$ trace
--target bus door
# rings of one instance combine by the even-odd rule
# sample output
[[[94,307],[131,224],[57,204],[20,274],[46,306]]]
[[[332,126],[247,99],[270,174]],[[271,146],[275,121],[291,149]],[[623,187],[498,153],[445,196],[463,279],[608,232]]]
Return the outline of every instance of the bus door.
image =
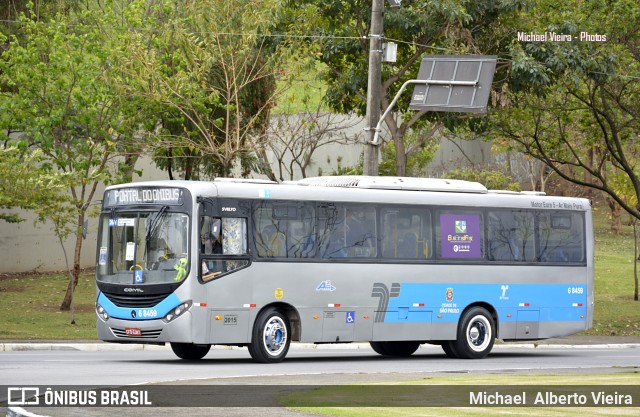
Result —
[[[247,343],[250,326],[250,305],[253,298],[252,287],[247,274],[239,273],[250,265],[248,246],[248,204],[244,201],[225,199],[203,199],[200,204],[198,224],[199,243],[199,283],[203,287],[207,305],[209,328],[209,343]]]

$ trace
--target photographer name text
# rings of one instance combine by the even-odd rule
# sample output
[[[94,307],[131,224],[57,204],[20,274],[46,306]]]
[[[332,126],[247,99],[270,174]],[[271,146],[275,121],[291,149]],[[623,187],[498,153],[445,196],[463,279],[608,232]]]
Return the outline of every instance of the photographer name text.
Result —
[[[591,33],[583,31],[578,35],[553,32],[517,32],[517,40],[523,42],[570,42],[574,41],[587,42],[607,42],[607,35],[605,34]]]
[[[554,393],[553,391],[533,392],[527,392],[503,394],[499,392],[493,392],[481,391],[479,392],[470,392],[469,401],[469,405],[486,405],[490,406],[517,405],[548,406],[619,406],[634,405],[633,396],[629,394],[621,394],[617,392],[594,391],[589,393]]]

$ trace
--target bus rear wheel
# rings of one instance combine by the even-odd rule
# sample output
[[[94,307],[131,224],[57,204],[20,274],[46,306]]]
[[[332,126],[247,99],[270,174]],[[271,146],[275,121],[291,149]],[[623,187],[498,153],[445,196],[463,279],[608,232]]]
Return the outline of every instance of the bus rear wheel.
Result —
[[[370,342],[372,349],[377,353],[381,355],[386,356],[406,357],[411,355],[420,347],[420,342],[414,341],[393,341],[391,342]]]
[[[490,353],[495,341],[495,323],[493,318],[487,310],[481,307],[474,307],[464,313],[459,324],[457,335],[457,340],[451,343],[448,347],[453,355],[459,358],[466,359],[480,359],[485,357]],[[443,347],[447,356],[451,356],[445,347],[446,341]]]
[[[197,345],[189,343],[170,343],[172,349],[175,354],[180,358],[186,360],[200,360],[208,353],[210,349],[210,345]]]
[[[288,318],[275,308],[262,311],[255,322],[252,334],[252,340],[248,347],[249,353],[254,360],[261,363],[276,363],[280,362],[285,358],[290,346],[290,326]]]
[[[456,350],[456,341],[443,341],[441,345],[441,346],[447,357],[455,359],[460,358],[460,357]]]

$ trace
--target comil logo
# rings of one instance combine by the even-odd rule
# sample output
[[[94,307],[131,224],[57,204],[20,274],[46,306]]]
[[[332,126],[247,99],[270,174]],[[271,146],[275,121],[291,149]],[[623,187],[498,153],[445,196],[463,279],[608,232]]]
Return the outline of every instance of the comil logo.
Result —
[[[7,404],[10,406],[18,406],[35,405],[39,405],[39,399],[40,391],[38,387],[9,387],[7,394],[8,400]]]

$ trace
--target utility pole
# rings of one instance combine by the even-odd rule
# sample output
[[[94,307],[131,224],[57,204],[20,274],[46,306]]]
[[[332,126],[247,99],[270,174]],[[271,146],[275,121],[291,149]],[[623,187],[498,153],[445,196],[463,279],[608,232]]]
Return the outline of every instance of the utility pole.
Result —
[[[374,141],[375,129],[379,121],[380,115],[381,91],[382,76],[381,72],[382,60],[382,48],[384,4],[385,0],[372,0],[371,29],[369,36],[370,40],[368,81],[366,112],[366,121],[367,125],[365,150],[364,151],[364,160],[363,175],[378,175],[379,145],[371,143]]]

